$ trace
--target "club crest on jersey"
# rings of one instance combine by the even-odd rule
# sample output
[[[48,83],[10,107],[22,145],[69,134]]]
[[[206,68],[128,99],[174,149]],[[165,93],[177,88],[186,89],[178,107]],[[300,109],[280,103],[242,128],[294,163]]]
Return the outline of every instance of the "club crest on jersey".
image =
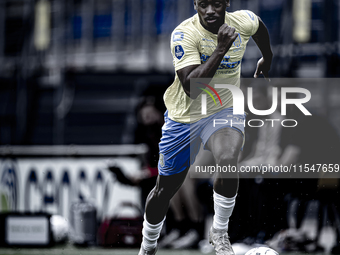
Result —
[[[184,55],[185,53],[182,46],[181,45],[177,45],[176,47],[175,45],[175,54],[176,58],[180,60]]]
[[[242,42],[240,34],[238,32],[238,36],[235,40],[233,44],[235,47],[240,47]]]
[[[182,41],[184,38],[184,33],[182,32],[175,32],[173,35],[173,42]]]

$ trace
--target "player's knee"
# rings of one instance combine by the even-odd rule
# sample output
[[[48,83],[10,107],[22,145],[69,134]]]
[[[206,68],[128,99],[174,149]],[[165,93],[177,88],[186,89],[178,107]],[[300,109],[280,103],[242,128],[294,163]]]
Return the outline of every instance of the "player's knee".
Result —
[[[238,151],[234,148],[232,148],[225,151],[224,151],[220,153],[216,156],[216,163],[220,165],[233,164],[236,162],[237,162],[238,155]]]

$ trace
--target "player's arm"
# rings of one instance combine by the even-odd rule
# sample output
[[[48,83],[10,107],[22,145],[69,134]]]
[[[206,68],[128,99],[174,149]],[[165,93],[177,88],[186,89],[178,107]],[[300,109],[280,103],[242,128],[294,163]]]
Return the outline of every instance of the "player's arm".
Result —
[[[191,92],[190,85],[190,79],[195,78],[213,78],[223,58],[228,51],[232,44],[238,36],[234,28],[230,27],[226,24],[223,24],[220,28],[218,34],[218,44],[215,50],[208,60],[204,64],[198,65],[191,65],[178,70],[177,69],[177,74],[181,82],[183,88],[185,92],[190,98],[194,99],[198,97],[201,92],[198,88]]]
[[[258,18],[259,22],[259,26],[257,31],[252,37],[255,42],[260,50],[262,54],[262,58],[258,61],[256,70],[254,76],[257,79],[258,75],[263,74],[265,78],[269,78],[268,73],[270,69],[272,61],[273,55],[271,48],[270,41],[269,33],[267,28],[259,16]]]

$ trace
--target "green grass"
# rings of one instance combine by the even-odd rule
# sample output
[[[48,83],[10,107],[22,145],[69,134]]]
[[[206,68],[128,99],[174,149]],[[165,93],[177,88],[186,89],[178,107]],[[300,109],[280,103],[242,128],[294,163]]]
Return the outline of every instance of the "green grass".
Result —
[[[73,246],[69,245],[70,246],[65,246],[61,247],[46,249],[38,249],[34,248],[30,249],[25,248],[21,249],[17,248],[16,249],[10,248],[0,248],[0,255],[10,255],[8,254],[15,255],[50,255],[138,255],[138,249],[112,249],[90,248],[77,248]],[[201,251],[195,250],[159,250],[156,255],[202,255]],[[282,255],[302,255],[302,253],[288,253],[286,254],[279,254]],[[212,255],[215,253],[211,253],[208,255]]]
[[[0,249],[0,255],[44,255],[74,255],[137,255],[139,250],[137,249],[113,249],[83,248],[63,248],[41,249],[28,249]],[[196,255],[203,254],[196,250],[184,250],[180,251],[170,250],[161,250],[157,252],[157,255]]]

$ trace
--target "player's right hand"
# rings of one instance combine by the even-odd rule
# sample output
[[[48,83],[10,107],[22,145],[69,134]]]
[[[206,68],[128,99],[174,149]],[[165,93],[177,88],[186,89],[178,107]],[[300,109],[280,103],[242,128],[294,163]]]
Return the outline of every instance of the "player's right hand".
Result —
[[[216,46],[225,52],[225,53],[228,51],[232,44],[234,42],[238,35],[239,34],[235,32],[235,28],[228,26],[225,22],[220,28],[218,32],[218,46]]]
[[[269,72],[271,66],[272,60],[270,57],[269,60],[262,57],[259,61],[258,61],[256,70],[254,74],[254,78],[258,78],[258,77],[261,73],[267,81],[271,81],[269,77],[268,71]]]

